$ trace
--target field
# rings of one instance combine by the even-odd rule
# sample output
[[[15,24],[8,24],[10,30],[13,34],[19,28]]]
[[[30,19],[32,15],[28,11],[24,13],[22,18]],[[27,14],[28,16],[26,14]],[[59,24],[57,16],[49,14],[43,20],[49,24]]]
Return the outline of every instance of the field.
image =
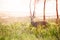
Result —
[[[0,23],[0,40],[60,40],[60,24],[55,24],[57,23],[53,22],[48,21],[48,23],[46,27],[42,25],[38,25],[38,27],[35,27],[32,25],[31,24],[28,20],[28,22],[22,21],[24,22],[17,22],[6,24],[5,22],[5,24],[1,22]]]

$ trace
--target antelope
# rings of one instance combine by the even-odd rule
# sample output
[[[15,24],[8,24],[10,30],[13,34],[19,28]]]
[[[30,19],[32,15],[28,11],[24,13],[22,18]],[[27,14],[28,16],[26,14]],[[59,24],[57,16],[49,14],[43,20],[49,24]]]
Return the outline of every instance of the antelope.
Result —
[[[31,18],[31,24],[35,27],[39,26],[37,25],[42,25],[46,26],[47,22],[45,21],[34,21],[34,18]],[[37,19],[36,18],[36,20],[37,20]]]
[[[43,8],[44,12],[43,19],[45,21],[41,21],[35,22],[34,20],[35,16],[35,12],[36,8],[35,10],[36,6],[36,2],[37,0],[34,1],[34,7],[33,16],[31,13],[31,0],[30,1],[30,12],[31,18],[30,16],[31,20],[31,24],[36,27],[39,25],[46,25],[47,23],[45,20],[45,8],[46,0],[44,0],[44,10]]]

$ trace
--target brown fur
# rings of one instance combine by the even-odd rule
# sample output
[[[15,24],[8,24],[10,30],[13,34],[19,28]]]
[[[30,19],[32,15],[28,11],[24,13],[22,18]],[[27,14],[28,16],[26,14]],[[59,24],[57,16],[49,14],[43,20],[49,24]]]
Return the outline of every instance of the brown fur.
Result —
[[[43,21],[36,22],[32,21],[31,24],[35,27],[39,26],[37,25],[42,25],[46,26],[47,22]]]

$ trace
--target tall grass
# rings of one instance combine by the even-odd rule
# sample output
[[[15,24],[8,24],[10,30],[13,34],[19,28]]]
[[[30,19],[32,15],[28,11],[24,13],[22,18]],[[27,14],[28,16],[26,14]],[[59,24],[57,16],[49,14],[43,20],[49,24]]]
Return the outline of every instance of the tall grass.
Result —
[[[9,24],[7,25],[0,23],[0,40],[60,40],[60,25],[54,24],[56,23],[51,23],[47,24],[47,27],[45,27],[40,25],[39,24],[37,28],[32,26],[30,23],[22,23],[16,22],[18,23]]]

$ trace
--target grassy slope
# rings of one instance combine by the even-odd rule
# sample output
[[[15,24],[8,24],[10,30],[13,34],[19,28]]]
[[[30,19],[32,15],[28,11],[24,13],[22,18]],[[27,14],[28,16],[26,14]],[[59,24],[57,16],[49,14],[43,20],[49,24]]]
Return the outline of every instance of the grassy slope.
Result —
[[[38,27],[36,28],[32,26],[30,23],[30,20],[27,20],[27,18],[25,18],[25,19],[23,18],[21,19],[18,18],[17,20],[19,19],[19,21],[21,21],[21,22],[15,22],[14,24],[13,21],[17,19],[14,19],[13,20],[11,19],[11,21],[12,23],[8,24],[7,26],[6,24],[2,24],[2,22],[5,22],[3,21],[0,23],[0,40],[60,40],[60,25],[55,24],[54,22],[49,22],[49,24],[47,24],[47,27],[45,27],[41,25],[38,25]],[[8,19],[9,21],[10,19]],[[10,22],[8,21],[8,23]],[[24,20],[23,19],[24,19]]]
[[[60,25],[58,26],[55,24],[50,24],[46,26],[48,27],[44,28],[44,27],[39,25],[38,28],[33,27],[31,24],[31,27],[29,23],[24,23],[26,24],[22,23],[16,23],[8,25],[4,25],[0,23],[0,40],[60,40]]]

